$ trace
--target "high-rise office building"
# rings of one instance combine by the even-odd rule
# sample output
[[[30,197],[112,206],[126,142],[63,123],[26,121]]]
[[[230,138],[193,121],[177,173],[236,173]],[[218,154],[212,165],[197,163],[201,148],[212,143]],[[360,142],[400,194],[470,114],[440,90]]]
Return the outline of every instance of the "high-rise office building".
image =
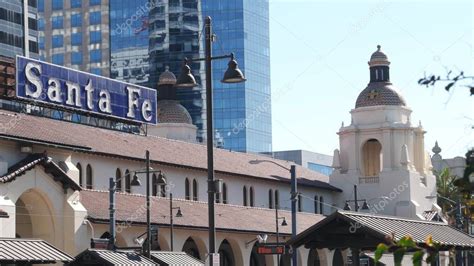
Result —
[[[268,152],[272,150],[271,120],[270,66],[269,57],[269,7],[268,0],[231,0],[227,1],[211,0],[177,0],[163,1],[155,0],[150,13],[149,21],[150,37],[150,71],[152,84],[156,83],[158,74],[168,65],[172,72],[179,73],[184,57],[193,58],[202,57],[204,17],[212,16],[214,34],[217,36],[213,46],[214,54],[219,55],[234,52],[241,68],[246,76],[247,82],[239,84],[224,84],[219,81],[227,68],[227,60],[213,60],[214,125],[215,129],[224,141],[224,148],[237,151],[258,152]],[[185,89],[178,90],[178,97],[182,103],[189,111],[195,123],[203,132],[205,123],[205,108],[203,96],[204,80],[204,67],[201,61],[191,61],[191,67],[199,86],[193,90]]]
[[[38,24],[39,28],[40,59],[57,64],[104,76],[110,76],[109,11],[109,0],[90,0],[86,1],[78,0],[72,0],[68,1],[60,0],[39,0],[38,4],[39,18]]]
[[[37,11],[37,0],[0,0],[0,55],[6,57],[13,58],[17,55],[22,55],[34,58],[38,58],[38,34]]]

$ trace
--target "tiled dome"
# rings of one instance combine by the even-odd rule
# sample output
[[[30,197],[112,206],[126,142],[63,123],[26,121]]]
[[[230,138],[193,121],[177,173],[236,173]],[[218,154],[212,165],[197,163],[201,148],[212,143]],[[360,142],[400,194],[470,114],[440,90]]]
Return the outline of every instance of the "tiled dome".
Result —
[[[377,82],[375,83],[370,83],[359,95],[356,102],[356,108],[363,107],[385,105],[402,106],[406,106],[405,100],[401,94],[396,91],[395,87],[391,83],[387,82]]]
[[[175,85],[177,80],[175,75],[170,71],[168,66],[167,65],[165,70],[161,75],[160,73],[158,85],[160,86],[165,85]]]
[[[381,51],[381,46],[379,45],[377,45],[377,50],[373,53],[372,54],[368,63],[371,66],[377,66],[390,65],[390,63],[387,56],[384,52]]]
[[[184,106],[181,105],[178,101],[170,100],[162,100],[157,103],[158,107],[157,112],[158,123],[179,123],[192,124],[192,119],[189,113]]]

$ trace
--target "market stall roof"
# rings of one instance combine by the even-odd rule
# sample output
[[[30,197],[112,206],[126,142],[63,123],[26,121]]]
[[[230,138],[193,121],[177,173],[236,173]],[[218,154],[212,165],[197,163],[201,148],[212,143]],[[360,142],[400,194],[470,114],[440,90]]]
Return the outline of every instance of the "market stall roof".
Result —
[[[44,240],[38,239],[5,238],[0,238],[0,264],[30,263],[33,264],[48,264],[58,262],[69,262],[73,260],[73,258],[55,247]]]
[[[69,265],[82,265],[86,264],[89,265],[156,265],[156,263],[142,255],[136,251],[132,250],[116,250],[94,249],[87,249],[76,256],[76,258]]]
[[[160,265],[165,266],[176,266],[180,265],[195,266],[205,266],[204,262],[201,261],[191,256],[184,252],[161,251],[152,251],[151,254],[152,259]]]
[[[441,244],[443,250],[452,248],[465,249],[474,249],[474,237],[471,236],[444,223],[419,220],[406,218],[355,212],[337,211],[309,228],[288,241],[288,244],[298,247],[303,245],[307,248],[356,248],[368,250],[374,250],[379,243],[386,242],[386,236],[393,234],[395,240],[399,240],[409,234],[418,245],[423,246],[427,237],[431,234],[433,241]]]

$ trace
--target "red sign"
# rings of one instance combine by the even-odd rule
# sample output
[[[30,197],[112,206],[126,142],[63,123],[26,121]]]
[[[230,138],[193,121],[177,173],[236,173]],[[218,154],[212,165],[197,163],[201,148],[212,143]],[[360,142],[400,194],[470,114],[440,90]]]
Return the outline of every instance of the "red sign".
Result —
[[[257,254],[267,255],[274,254],[285,254],[285,246],[283,245],[278,245],[272,244],[274,245],[265,244],[263,244],[257,247]]]

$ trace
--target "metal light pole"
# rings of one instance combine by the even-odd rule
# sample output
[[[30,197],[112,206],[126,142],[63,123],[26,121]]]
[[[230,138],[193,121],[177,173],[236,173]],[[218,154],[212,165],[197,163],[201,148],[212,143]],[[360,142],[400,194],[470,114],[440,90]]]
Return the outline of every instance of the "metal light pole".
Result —
[[[174,230],[173,213],[173,209],[178,209],[178,211],[176,215],[176,217],[182,217],[182,213],[180,207],[173,207],[173,196],[171,192],[169,197],[170,207],[170,250],[173,251],[174,251]]]
[[[146,254],[147,258],[151,258],[151,226],[150,205],[150,160],[149,155],[150,155],[148,150],[146,150],[146,199],[147,219],[147,237]]]
[[[219,59],[230,58],[227,69],[222,80],[223,83],[235,83],[242,82],[246,80],[239,69],[232,53],[228,55],[218,56],[212,56],[212,43],[214,40],[214,35],[212,31],[212,22],[211,17],[207,16],[205,20],[205,57],[203,58],[191,59],[195,61],[205,61],[206,93],[206,102],[207,150],[208,182],[208,209],[209,231],[209,257],[210,265],[214,264],[214,257],[216,253],[216,239],[215,216],[215,196],[217,184],[214,175],[213,149],[214,145],[213,115],[212,84],[212,60]],[[182,70],[182,72],[176,82],[176,87],[193,87],[197,85],[195,79],[192,75],[190,67],[187,64],[187,60],[186,58]]]
[[[292,228],[292,237],[295,238],[297,234],[297,219],[296,208],[298,197],[297,186],[296,171],[296,167],[295,165],[291,165],[290,171],[291,175],[291,198]],[[293,248],[292,259],[292,264],[293,266],[297,266],[297,248],[295,247]]]
[[[276,242],[278,246],[280,242],[279,241],[279,219],[283,219],[282,226],[287,226],[286,218],[284,217],[279,217],[278,211],[279,207],[279,206],[277,203],[275,206],[275,214],[276,232]],[[280,254],[277,254],[277,265],[280,266]]]

